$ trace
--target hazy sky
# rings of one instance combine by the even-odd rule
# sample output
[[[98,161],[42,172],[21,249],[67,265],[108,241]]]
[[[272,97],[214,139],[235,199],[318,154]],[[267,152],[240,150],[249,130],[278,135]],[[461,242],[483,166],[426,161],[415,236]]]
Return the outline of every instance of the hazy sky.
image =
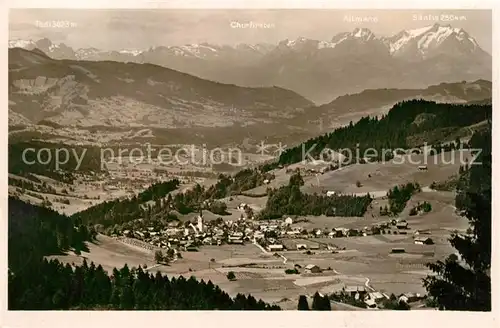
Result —
[[[436,23],[457,27],[461,27],[474,37],[481,47],[488,52],[492,52],[492,18],[490,10],[333,10],[329,9],[291,10],[287,9],[265,10],[194,10],[190,9],[178,10],[139,10],[65,9],[11,9],[9,17],[9,39],[37,39],[47,37],[57,43],[62,42],[74,48],[94,47],[105,50],[134,49],[146,49],[152,46],[163,45],[167,46],[206,42],[217,44],[258,43],[263,42],[276,43],[281,40],[302,37],[320,40],[329,40],[337,33],[353,30],[357,27],[367,27],[378,36],[391,36],[402,30],[427,26]],[[68,22],[70,27],[45,27],[53,21]],[[237,27],[236,21],[240,24],[254,22],[254,28]],[[356,22],[352,20],[364,20],[364,22]]]

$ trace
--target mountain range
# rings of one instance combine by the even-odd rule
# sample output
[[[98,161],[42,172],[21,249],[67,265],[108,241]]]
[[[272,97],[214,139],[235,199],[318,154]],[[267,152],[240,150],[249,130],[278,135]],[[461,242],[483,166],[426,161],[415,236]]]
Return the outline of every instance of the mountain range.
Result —
[[[294,40],[283,40],[276,44],[241,44],[233,46],[204,43],[178,46],[161,46],[143,50],[134,49],[111,51],[103,51],[95,48],[73,49],[63,43],[55,44],[48,39],[34,40],[9,40],[9,48],[20,47],[30,50],[39,49],[54,59],[66,59],[84,61],[111,61],[155,64],[186,73],[208,80],[248,87],[269,87],[276,86],[293,91],[316,103],[327,103],[339,96],[361,92],[366,89],[383,88],[422,88],[439,83],[482,79],[491,80],[492,59],[464,29],[435,24],[412,30],[404,30],[390,37],[379,37],[367,28],[357,28],[350,32],[340,33],[325,41],[315,40],[300,37]]]
[[[202,126],[213,127],[231,125],[237,123],[244,125],[271,122],[278,117],[284,117],[302,109],[313,105],[313,103],[294,92],[277,87],[261,88],[247,88],[205,80],[170,69],[150,64],[125,63],[106,61],[88,61],[56,60],[49,57],[39,50],[30,51],[19,48],[14,48],[9,50],[9,108],[29,122],[49,121],[59,125],[134,127],[146,126],[150,127],[169,128]]]
[[[98,130],[107,136],[118,130],[127,132],[127,136],[141,135],[156,139],[161,135],[180,143],[211,140],[215,144],[240,142],[245,138],[260,140],[265,138],[292,143],[327,132],[336,126],[345,124],[367,115],[380,115],[386,113],[392,105],[400,101],[419,98],[441,102],[463,103],[491,99],[492,82],[484,80],[465,82],[443,83],[420,89],[368,89],[356,94],[340,96],[326,104],[318,106],[295,92],[278,87],[244,87],[205,80],[191,75],[157,65],[108,61],[55,60],[38,49],[31,51],[20,48],[11,48],[9,54],[9,126],[35,131],[45,127],[45,135],[60,136],[64,134],[76,140],[83,140],[82,130],[87,130],[87,136],[96,137]]]

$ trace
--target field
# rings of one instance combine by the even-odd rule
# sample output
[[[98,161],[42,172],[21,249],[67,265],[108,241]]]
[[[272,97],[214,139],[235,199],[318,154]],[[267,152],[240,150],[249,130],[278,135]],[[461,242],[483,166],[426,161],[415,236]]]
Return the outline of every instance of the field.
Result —
[[[443,180],[457,173],[461,164],[465,164],[459,157],[467,158],[471,157],[469,151],[463,151],[463,156],[460,152],[450,153],[444,153],[432,156],[418,155],[417,154],[409,155],[384,163],[355,164],[308,179],[303,187],[303,191],[310,192],[335,191],[340,193],[355,194],[365,194],[369,192],[375,197],[383,196],[391,187],[409,182],[417,182],[423,187],[429,186],[432,182]],[[427,165],[427,171],[419,171],[417,167],[421,165]],[[362,185],[359,187],[355,186],[357,181]]]

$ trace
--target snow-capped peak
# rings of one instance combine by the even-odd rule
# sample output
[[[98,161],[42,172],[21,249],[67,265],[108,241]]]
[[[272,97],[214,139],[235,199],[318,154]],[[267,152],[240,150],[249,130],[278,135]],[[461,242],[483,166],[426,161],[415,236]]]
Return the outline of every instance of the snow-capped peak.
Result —
[[[459,42],[467,46],[472,50],[475,50],[478,46],[477,42],[471,37],[461,28],[454,28],[449,25],[444,26],[436,23],[436,24],[420,28],[402,31],[396,35],[386,39],[386,43],[389,47],[390,53],[396,55],[409,48],[416,49],[420,54],[425,56],[429,51],[438,47],[446,40],[454,39]]]
[[[35,46],[35,42],[31,40],[25,40],[17,39],[15,40],[9,40],[9,48],[16,48],[14,47],[25,48],[33,47]]]
[[[136,49],[131,50],[123,49],[125,50],[120,50],[119,53],[132,55],[133,56],[137,56],[143,52],[140,50],[134,50]]]
[[[355,28],[351,35],[356,38],[359,38],[365,41],[369,41],[375,39],[375,37],[374,33],[370,30],[366,28]]]
[[[288,40],[287,42],[287,46],[289,47],[293,47],[297,45],[305,42],[306,40],[306,38],[302,37],[300,37],[295,40]]]
[[[320,41],[318,45],[318,49],[327,48],[334,48],[341,43],[347,40],[355,40],[363,42],[374,40],[377,39],[375,35],[372,31],[367,28],[355,28],[352,32],[348,32],[340,33],[334,36],[330,42],[326,41]]]

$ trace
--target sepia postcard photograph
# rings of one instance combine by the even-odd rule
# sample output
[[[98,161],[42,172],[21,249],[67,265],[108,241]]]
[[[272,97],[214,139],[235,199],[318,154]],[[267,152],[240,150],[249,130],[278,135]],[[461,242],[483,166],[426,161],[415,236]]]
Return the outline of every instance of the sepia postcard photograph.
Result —
[[[8,9],[8,100],[8,128],[5,207],[6,305],[7,312],[64,310],[135,311],[357,311],[354,315],[402,311],[426,313],[457,311],[492,312],[492,109],[494,86],[493,10],[489,9],[355,9],[320,8],[173,8],[152,6],[141,8],[14,8]]]

